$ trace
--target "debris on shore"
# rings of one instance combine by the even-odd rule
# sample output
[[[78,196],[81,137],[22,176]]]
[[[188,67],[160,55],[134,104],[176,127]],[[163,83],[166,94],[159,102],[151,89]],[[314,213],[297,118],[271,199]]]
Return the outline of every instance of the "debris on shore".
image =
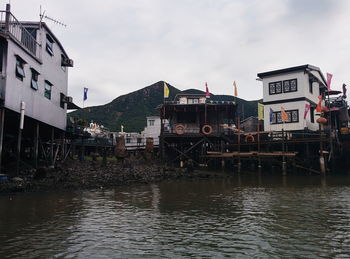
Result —
[[[17,192],[47,191],[56,190],[72,190],[104,188],[135,184],[144,184],[158,182],[169,179],[192,178],[205,178],[218,177],[218,175],[206,172],[192,172],[192,170],[187,168],[175,168],[164,165],[157,161],[151,161],[138,157],[129,157],[122,160],[106,161],[90,161],[68,160],[65,164],[59,165],[54,168],[44,167],[22,171],[18,176],[10,178],[6,181],[0,183],[0,193]]]

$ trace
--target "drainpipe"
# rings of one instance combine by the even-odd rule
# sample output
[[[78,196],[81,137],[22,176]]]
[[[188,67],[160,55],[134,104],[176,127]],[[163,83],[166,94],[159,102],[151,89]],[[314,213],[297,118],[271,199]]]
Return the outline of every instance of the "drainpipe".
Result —
[[[16,173],[18,176],[20,169],[20,161],[21,145],[22,131],[24,127],[24,118],[25,106],[25,102],[22,101],[21,103],[20,110],[20,120],[18,133],[17,150]]]

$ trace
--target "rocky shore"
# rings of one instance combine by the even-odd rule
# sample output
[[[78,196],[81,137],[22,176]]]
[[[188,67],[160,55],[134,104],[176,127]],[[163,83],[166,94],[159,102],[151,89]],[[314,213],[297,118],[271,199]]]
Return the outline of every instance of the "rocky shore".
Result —
[[[116,160],[112,161],[89,161],[67,160],[64,164],[58,165],[54,168],[42,168],[23,171],[18,176],[10,178],[5,182],[0,182],[0,193],[19,192],[45,191],[71,189],[77,190],[84,189],[106,188],[116,186],[136,184],[143,184],[163,181],[168,179],[224,177],[224,174],[214,174],[202,171],[198,171],[194,172],[190,169],[186,168],[174,168],[166,166],[155,160],[146,160],[142,158],[130,157],[120,161]]]

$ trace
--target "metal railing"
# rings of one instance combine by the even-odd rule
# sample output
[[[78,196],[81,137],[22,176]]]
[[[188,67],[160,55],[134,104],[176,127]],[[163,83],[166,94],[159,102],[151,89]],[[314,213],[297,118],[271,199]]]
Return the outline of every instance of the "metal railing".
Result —
[[[0,31],[5,34],[7,34],[13,38],[13,39],[37,58],[40,59],[41,48],[41,44],[38,42],[36,40],[30,32],[23,26],[21,22],[19,22],[11,12],[7,11],[0,11]]]

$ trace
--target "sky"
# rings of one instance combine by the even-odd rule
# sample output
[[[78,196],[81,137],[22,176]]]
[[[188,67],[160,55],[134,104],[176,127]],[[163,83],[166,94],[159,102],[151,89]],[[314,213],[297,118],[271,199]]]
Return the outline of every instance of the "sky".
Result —
[[[70,58],[74,60],[74,67],[69,70],[69,94],[77,105],[82,106],[83,98],[83,87],[90,88],[85,107],[106,104],[121,95],[132,92],[162,80],[182,90],[193,88],[204,90],[206,81],[211,93],[233,95],[232,82],[236,81],[239,97],[248,100],[262,99],[262,83],[256,80],[257,73],[294,66],[309,64],[320,67],[325,76],[327,72],[333,74],[332,89],[340,90],[342,83],[350,84],[350,1],[342,0],[171,0],[11,0],[11,11],[19,20],[38,21],[41,7],[45,14],[66,24],[65,27],[46,20],[47,24],[63,45]],[[1,9],[5,9],[5,5],[9,0],[0,0]]]

